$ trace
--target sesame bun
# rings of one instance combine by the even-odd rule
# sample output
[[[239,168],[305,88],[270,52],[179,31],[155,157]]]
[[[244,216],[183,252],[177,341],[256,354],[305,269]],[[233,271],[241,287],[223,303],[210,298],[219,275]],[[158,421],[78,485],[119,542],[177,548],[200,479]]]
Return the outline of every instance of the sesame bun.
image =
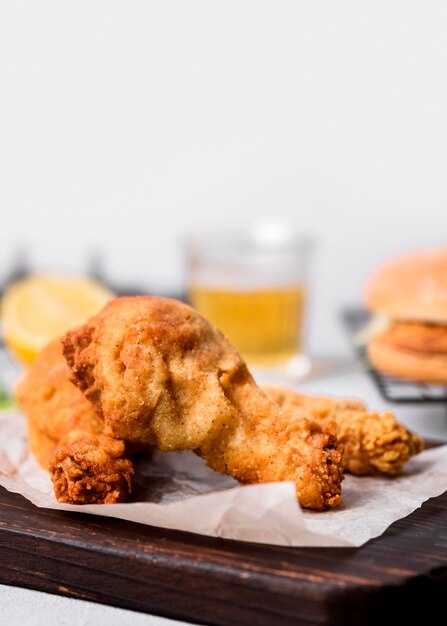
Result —
[[[367,284],[365,292],[365,305],[373,311],[384,314],[394,319],[409,320],[418,320],[435,323],[447,324],[447,248],[421,251],[398,258],[383,265],[374,273]]]

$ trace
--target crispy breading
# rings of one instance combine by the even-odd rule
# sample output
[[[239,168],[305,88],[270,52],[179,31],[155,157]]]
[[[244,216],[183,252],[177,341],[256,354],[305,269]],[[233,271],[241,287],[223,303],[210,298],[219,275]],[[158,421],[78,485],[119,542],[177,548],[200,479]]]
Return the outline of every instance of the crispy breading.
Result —
[[[131,481],[134,474],[132,463],[126,456],[126,450],[124,441],[101,435],[91,435],[81,431],[71,431],[64,439],[59,442],[50,467],[56,497],[61,502],[81,504],[112,503],[125,501],[131,491]]]
[[[124,500],[130,490],[130,478],[133,473],[133,466],[127,455],[124,442],[102,436],[103,421],[97,414],[93,406],[69,379],[70,371],[63,355],[60,340],[55,340],[42,350],[34,364],[27,371],[16,387],[15,395],[20,407],[27,416],[30,447],[38,462],[51,473],[56,495],[60,501],[80,504],[86,502],[110,502]]]
[[[425,446],[420,436],[410,431],[397,421],[392,412],[386,412],[381,415],[376,412],[369,412],[363,403],[354,399],[321,397],[300,393],[294,390],[264,385],[263,390],[286,412],[301,411],[323,424],[328,420],[337,422],[337,437],[344,447],[343,462],[345,470],[358,475],[367,475],[380,474],[394,475],[400,472],[407,461],[414,455],[422,451]]]
[[[102,432],[103,425],[93,406],[69,379],[69,369],[62,353],[62,346],[60,340],[55,340],[42,350],[34,364],[27,370],[15,388],[15,396],[20,406],[28,418],[28,424],[35,435],[30,438],[32,450],[41,465],[47,469],[49,457],[53,456],[56,445],[61,438],[74,429],[81,430],[87,433],[98,434]]]
[[[222,333],[190,307],[176,300],[147,296],[117,298],[79,329],[67,333],[63,339],[64,353],[72,372],[72,379],[91,402],[104,421],[106,435],[142,447],[155,446],[164,451],[191,449],[203,457],[212,469],[231,475],[242,483],[254,483],[285,480],[294,482],[298,499],[303,507],[321,510],[339,504],[342,474],[340,449],[329,423],[322,425],[302,415],[291,421],[256,385],[244,362]]]

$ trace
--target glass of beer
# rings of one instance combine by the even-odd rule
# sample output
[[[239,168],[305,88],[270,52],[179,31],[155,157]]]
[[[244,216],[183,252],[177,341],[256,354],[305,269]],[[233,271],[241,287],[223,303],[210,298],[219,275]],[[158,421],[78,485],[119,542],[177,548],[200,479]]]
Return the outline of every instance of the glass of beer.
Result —
[[[186,243],[187,287],[189,303],[223,332],[238,350],[250,366],[270,369],[285,368],[285,372],[298,377],[308,372],[310,364],[303,344],[308,265],[311,248],[311,241],[298,235],[286,226],[265,223],[243,232],[215,232],[189,237]]]

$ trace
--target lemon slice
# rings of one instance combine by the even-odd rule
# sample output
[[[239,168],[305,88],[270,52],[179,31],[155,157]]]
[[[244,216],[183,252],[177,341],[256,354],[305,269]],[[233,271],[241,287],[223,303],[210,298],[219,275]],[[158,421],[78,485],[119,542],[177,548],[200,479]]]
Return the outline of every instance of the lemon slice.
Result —
[[[6,345],[21,364],[26,365],[33,363],[41,349],[51,340],[61,335],[71,328],[79,326],[91,316],[99,312],[106,302],[115,297],[113,293],[98,282],[85,278],[76,278],[51,275],[36,275],[16,282],[6,289],[1,302],[1,318],[3,337]]]

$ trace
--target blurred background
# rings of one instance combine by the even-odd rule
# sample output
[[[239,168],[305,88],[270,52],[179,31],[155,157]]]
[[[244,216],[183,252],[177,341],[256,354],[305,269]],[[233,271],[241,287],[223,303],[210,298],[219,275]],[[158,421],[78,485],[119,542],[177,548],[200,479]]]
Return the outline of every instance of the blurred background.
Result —
[[[186,283],[182,243],[186,234],[221,228],[243,229],[261,218],[277,218],[315,241],[310,280],[309,349],[314,354],[344,355],[352,351],[338,316],[342,308],[360,303],[365,280],[380,261],[410,249],[447,243],[447,80],[447,5],[443,2],[378,1],[371,3],[241,1],[79,1],[75,3],[41,0],[37,2],[2,2],[0,13],[0,283],[14,268],[18,259],[33,269],[84,272],[94,268],[114,284],[135,286],[138,290],[171,295],[183,292]]]

